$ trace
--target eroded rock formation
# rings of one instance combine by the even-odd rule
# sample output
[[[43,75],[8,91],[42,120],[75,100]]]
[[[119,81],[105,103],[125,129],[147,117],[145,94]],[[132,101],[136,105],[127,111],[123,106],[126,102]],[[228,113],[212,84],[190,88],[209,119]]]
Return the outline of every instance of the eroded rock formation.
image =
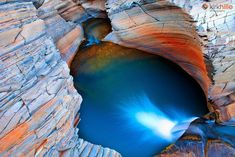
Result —
[[[234,147],[235,143],[233,132],[235,131],[233,126],[228,126],[234,123],[234,91],[235,93],[234,82],[235,77],[234,68],[234,15],[235,17],[234,1],[225,1],[217,0],[207,3],[199,0],[197,1],[184,1],[172,0],[172,2],[186,10],[193,18],[197,22],[196,25],[197,31],[200,36],[205,56],[212,66],[211,71],[208,71],[212,77],[212,83],[209,88],[208,99],[210,101],[212,109],[216,114],[216,120],[224,125],[217,124],[212,120],[204,119],[200,119],[192,123],[183,137],[164,151],[159,156],[165,157],[182,156],[211,156],[215,157],[226,156],[235,156],[235,151]],[[206,4],[207,8],[203,8],[203,4]],[[227,6],[224,10],[222,6]]]
[[[234,24],[235,10],[235,2],[231,0],[227,1],[221,0],[215,0],[209,3],[198,0],[190,2],[185,0],[181,1],[177,0],[172,0],[172,2],[181,7],[185,9],[193,18],[196,22],[197,31],[201,38],[202,45],[204,48],[203,53],[207,55],[213,66],[214,71],[209,71],[212,75],[212,84],[209,91],[209,98],[212,102],[214,110],[216,110],[219,122],[224,122],[231,119],[235,116],[234,109],[235,109],[234,100],[235,84],[234,61],[234,34],[235,28]],[[204,3],[209,8],[202,8]]]
[[[230,120],[234,117],[234,77],[234,61],[233,57],[234,49],[234,10],[233,1],[222,1],[218,0],[207,4],[208,5],[226,5],[231,5],[226,9],[214,10],[209,8],[205,10],[202,6],[205,2],[199,0],[194,2],[181,0],[165,1],[118,1],[114,2],[111,0],[107,2],[107,9],[109,17],[112,22],[113,32],[104,39],[123,45],[140,49],[163,56],[177,63],[197,80],[206,93],[207,95],[207,88],[209,88],[209,100],[213,102],[209,107],[212,112],[216,112],[218,121],[223,122]],[[209,71],[213,76],[212,80],[213,84],[210,84],[208,80],[203,57],[202,56],[202,52],[207,55],[212,64],[215,71]],[[177,6],[182,7],[184,11],[177,7]],[[203,50],[199,47],[204,46]],[[187,13],[193,17],[188,16]],[[199,33],[200,38],[197,37]],[[194,23],[196,27],[195,30]]]
[[[69,66],[79,46],[84,38],[83,28],[82,30],[81,22],[85,21],[90,18],[95,18],[99,17],[102,18],[106,17],[104,5],[104,1],[100,0],[101,1],[81,1],[77,0],[77,1],[68,0],[64,1],[60,0],[48,0],[42,4],[38,10],[39,19],[40,18],[44,20],[46,25],[46,31],[53,39],[61,53],[62,59],[66,61]]]
[[[60,13],[57,9],[61,4],[62,2],[58,0],[51,0],[47,2],[46,2],[39,8],[38,12],[39,18],[43,19],[45,21],[46,29],[47,34],[52,37],[54,42],[55,42],[58,49],[60,50],[61,56],[66,62],[67,62],[69,66],[73,58],[78,47],[82,41],[83,39],[83,32],[82,28],[80,24],[76,24],[70,21],[67,22],[64,18],[63,19],[59,13]],[[66,3],[66,2],[67,1],[63,2]]]
[[[66,63],[61,60],[60,55],[51,38],[46,34],[44,21],[40,20],[37,16],[36,10],[31,2],[21,2],[19,3],[8,3],[1,5],[1,32],[0,36],[1,40],[1,119],[0,150],[1,156],[9,156],[10,154],[14,156],[26,155],[31,156],[38,154],[50,154],[55,150],[59,151],[72,146],[65,142],[70,140],[75,136],[77,131],[74,127],[74,119],[80,107],[81,98],[73,87],[73,82]],[[58,143],[59,145],[55,148]]]
[[[185,70],[197,80],[207,95],[208,85],[209,87],[209,80],[207,76],[207,73],[198,36],[194,28],[191,17],[178,7],[166,1],[128,1],[115,3],[111,0],[107,1],[108,15],[111,20],[113,31],[105,39],[125,46],[140,49],[147,52],[157,54],[175,62],[181,66]]]
[[[69,69],[65,61],[69,64],[74,56],[77,49],[84,38],[81,22],[93,17],[106,17],[105,11],[107,8],[108,16],[112,23],[113,32],[104,39],[129,47],[132,47],[160,55],[177,63],[197,80],[208,96],[211,111],[216,113],[218,122],[226,124],[234,123],[235,113],[235,100],[234,96],[235,88],[234,27],[234,1],[215,0],[206,5],[231,4],[233,8],[229,10],[216,10],[207,5],[208,9],[201,6],[205,3],[201,0],[190,1],[186,0],[148,0],[144,1],[140,0],[108,0],[106,6],[103,0],[30,0],[0,0],[0,105],[0,156],[74,156],[78,155],[85,156],[121,156],[113,150],[92,144],[78,138],[78,130],[76,126],[79,121],[79,110],[82,99],[73,86],[72,78],[69,74]],[[219,152],[223,155],[234,156],[234,141],[232,137],[212,129],[208,120],[195,121],[183,137],[174,145],[164,151],[160,156],[184,156],[209,155],[214,152]],[[209,80],[202,53],[205,54],[213,67],[214,71],[210,71],[212,78],[212,85]],[[205,133],[211,133],[215,139],[205,138]],[[220,135],[218,140],[214,135]],[[191,131],[196,128],[197,132]]]
[[[96,155],[101,156],[111,155],[112,156],[120,156],[116,152],[107,148],[103,148],[78,139],[78,129],[76,128],[79,118],[78,112],[82,99],[73,86],[72,78],[69,74],[69,69],[66,63],[61,59],[60,54],[54,42],[58,41],[57,44],[58,48],[63,39],[69,36],[64,29],[68,26],[67,32],[76,30],[77,28],[70,25],[64,21],[56,14],[51,18],[45,14],[38,17],[37,12],[32,2],[17,1],[11,2],[0,2],[0,46],[1,50],[0,57],[1,96],[0,109],[0,156],[75,156],[79,154],[82,156]],[[50,26],[57,23],[52,20],[62,21],[62,27],[57,27],[57,31],[48,29]],[[42,9],[47,8],[44,5]],[[71,41],[65,40],[65,42],[70,42]],[[70,34],[74,35],[74,32]]]
[[[189,127],[182,137],[174,144],[173,144],[166,148],[163,152],[156,156],[163,157],[180,157],[184,156],[189,157],[223,157],[221,156],[227,157],[234,156],[235,154],[235,150],[234,146],[235,142],[234,131],[235,133],[235,127],[233,126],[220,125],[215,123],[214,120],[210,120],[202,118],[195,120]]]

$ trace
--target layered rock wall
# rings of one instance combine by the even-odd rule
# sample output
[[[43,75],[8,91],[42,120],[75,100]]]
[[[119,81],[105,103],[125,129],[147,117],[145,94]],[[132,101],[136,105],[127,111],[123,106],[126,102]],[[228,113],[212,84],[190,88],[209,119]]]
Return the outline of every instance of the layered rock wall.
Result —
[[[198,81],[211,102],[211,111],[216,112],[218,121],[225,124],[232,123],[235,116],[234,94],[235,88],[234,61],[234,11],[235,5],[233,0],[227,1],[217,0],[207,4],[232,4],[234,8],[230,10],[223,10],[205,9],[201,7],[205,2],[198,0],[191,1],[185,0],[162,0],[158,1],[150,0],[143,1],[139,0],[116,1],[108,0],[106,7],[103,0],[92,1],[80,0],[31,0],[0,0],[0,131],[0,156],[106,156],[121,156],[116,151],[92,144],[78,138],[76,125],[79,121],[79,110],[82,99],[73,86],[72,78],[69,74],[69,68],[65,62],[70,63],[78,47],[83,39],[83,31],[80,23],[92,17],[105,17],[104,12],[106,8],[114,31],[105,38],[118,44],[139,49],[160,55],[177,63]],[[171,151],[173,156],[195,156],[194,146],[198,146],[196,151],[206,154],[225,149],[232,154],[235,150],[225,142],[213,141],[209,145],[206,139],[185,136],[184,139],[180,139],[178,144],[186,139],[177,152],[171,149],[163,155],[168,155]],[[202,52],[205,54],[213,67],[214,71],[209,71],[212,75],[212,85],[209,81]],[[202,122],[202,128],[197,128],[201,132],[209,130],[206,122]],[[204,149],[205,145],[212,149]]]
[[[62,61],[59,53],[50,37],[46,35],[44,21],[38,18],[36,10],[31,2],[16,2],[12,3],[6,3],[1,5],[1,25],[0,29],[1,49],[1,104],[0,120],[1,122],[0,147],[0,152],[1,156],[15,156],[26,155],[31,156],[49,153],[54,150],[62,150],[66,147],[70,147],[67,142],[71,140],[77,132],[74,126],[74,119],[79,109],[80,105],[82,99],[73,87],[73,83],[72,78],[69,74],[69,70],[65,62]]]
[[[177,63],[186,71],[197,80],[208,96],[210,111],[216,113],[218,122],[225,122],[231,120],[235,117],[234,97],[235,87],[234,81],[235,77],[234,68],[234,24],[235,2],[232,0],[229,1],[217,0],[207,3],[201,0],[194,1],[182,0],[164,0],[158,1],[152,0],[142,1],[138,0],[122,1],[116,1],[108,0],[106,6],[109,17],[112,23],[113,32],[108,35],[105,39],[125,46],[140,49],[148,52],[157,54],[169,59]],[[208,64],[213,66],[207,71],[204,61],[209,62]],[[212,76],[211,81],[209,81],[208,76]],[[203,8],[203,4],[209,8]],[[216,8],[219,5],[220,9]]]
[[[76,0],[78,1],[68,0],[48,0],[43,3],[38,10],[39,19],[40,18],[44,20],[46,25],[46,31],[48,35],[52,37],[54,42],[55,42],[58,49],[60,50],[62,59],[70,66],[72,60],[76,53],[76,52],[84,38],[84,35],[81,23],[85,21],[90,18],[98,18],[96,17],[102,18],[106,17],[104,5],[104,1],[100,0],[101,1],[84,1]]]
[[[70,37],[67,32],[75,31],[77,26],[65,22],[56,13],[51,17],[46,14],[42,14],[38,17],[37,11],[32,2],[25,1],[15,1],[7,2],[0,2],[0,72],[0,156],[71,156],[120,156],[118,153],[112,150],[78,139],[78,130],[76,126],[79,120],[79,115],[78,113],[82,99],[73,86],[73,82],[72,78],[69,74],[69,69],[66,63],[61,59],[59,51],[54,43],[57,41],[57,46],[64,42],[62,38]],[[50,24],[57,24],[49,21],[57,19],[66,25],[57,28],[57,32],[49,31]],[[44,12],[47,6],[43,6]],[[66,34],[64,37],[60,34]],[[66,27],[68,31],[64,31]],[[72,35],[77,34],[73,32]]]
[[[188,14],[178,7],[167,1],[156,1],[152,0],[144,1],[117,1],[107,0],[107,10],[109,18],[110,18],[113,30],[105,39],[106,40],[111,41],[124,46],[135,48],[162,56],[178,64],[187,72],[196,79],[196,81],[200,84],[206,95],[207,93],[210,81],[207,76],[207,71],[204,62],[200,42],[191,18]]]
[[[70,65],[73,58],[79,46],[83,39],[83,30],[81,24],[76,24],[70,21],[66,21],[64,18],[63,19],[59,13],[58,8],[61,6],[59,5],[66,6],[66,1],[61,2],[63,1],[57,0],[51,0],[46,2],[38,9],[38,13],[39,17],[45,21],[46,29],[47,34],[52,37],[54,42],[55,42],[57,47],[60,51],[62,59],[67,62],[68,65]]]
[[[223,123],[223,125],[216,124],[212,118],[212,120],[204,119],[199,119],[191,124],[184,135],[174,144],[170,146],[159,155],[161,157],[190,156],[202,157],[207,156],[219,157],[224,156],[234,156],[235,152],[234,145],[235,145],[234,128],[231,124],[234,125],[235,110],[234,105],[234,91],[235,93],[234,82],[235,77],[234,64],[235,60],[234,55],[234,50],[235,42],[234,33],[235,29],[234,25],[235,21],[235,1],[231,1],[215,0],[208,3],[200,0],[193,1],[181,0],[172,0],[171,2],[185,9],[193,18],[196,23],[197,32],[200,36],[204,54],[206,60],[212,66],[208,70],[210,77],[211,75],[212,84],[210,84],[208,95],[208,100],[211,104],[212,109],[216,114],[216,119],[218,123]]]
[[[235,90],[234,85],[235,74],[234,69],[234,31],[235,1],[228,1],[216,0],[206,4],[203,0],[193,1],[184,0],[160,1],[153,1],[149,0],[145,1],[136,0],[126,1],[115,1],[110,0],[107,4],[107,11],[112,23],[113,32],[104,39],[126,46],[144,50],[147,52],[155,53],[171,60],[177,63],[197,80],[203,89],[208,89],[208,98],[210,111],[216,114],[216,121],[224,124],[225,126],[218,125],[213,120],[199,120],[193,123],[183,136],[174,144],[169,147],[159,155],[163,157],[188,156],[196,157],[205,156],[234,156],[235,152],[234,145],[234,136],[227,133],[234,131],[232,127],[225,125],[230,124],[234,124],[235,111],[234,102],[234,94]],[[213,9],[220,5],[225,6],[225,8]],[[211,83],[207,82],[207,75],[211,78]],[[205,69],[206,61],[209,68]],[[205,3],[207,8],[202,7]],[[198,58],[193,55],[201,56]],[[201,64],[203,68],[199,68]]]
[[[235,117],[235,97],[234,99],[235,91],[235,51],[235,11],[235,0],[213,0],[208,3],[204,1],[198,0],[194,1],[178,0],[172,0],[172,2],[181,7],[185,9],[193,18],[196,24],[197,31],[201,38],[201,44],[203,48],[203,52],[209,60],[213,67],[213,71],[209,71],[212,76],[212,84],[211,84],[208,97],[213,107],[217,114],[217,120],[220,122],[225,122],[229,120],[233,120]],[[202,6],[206,6],[206,8]]]

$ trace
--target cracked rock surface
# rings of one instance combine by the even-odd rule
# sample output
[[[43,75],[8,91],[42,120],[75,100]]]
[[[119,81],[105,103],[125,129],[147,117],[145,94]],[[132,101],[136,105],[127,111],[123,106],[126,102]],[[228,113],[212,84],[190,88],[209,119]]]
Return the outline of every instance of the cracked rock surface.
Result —
[[[198,35],[192,21],[193,19],[180,8],[167,1],[155,1],[151,0],[143,1],[127,1],[113,2],[112,0],[108,0],[106,5],[109,18],[110,18],[113,30],[110,34],[106,36],[105,40],[110,41],[125,46],[139,49],[144,51],[162,56],[178,64],[187,72],[196,79],[196,81],[200,84],[206,95],[208,90],[209,82],[210,82],[207,76],[207,71],[205,66]]]
[[[106,10],[111,21],[113,31],[105,39],[124,46],[135,48],[160,55],[175,62],[196,79],[208,97],[210,111],[215,113],[217,121],[224,125],[216,124],[213,119],[199,119],[193,122],[182,138],[162,152],[160,156],[223,156],[235,156],[235,143],[234,136],[223,130],[234,130],[230,124],[234,124],[235,114],[235,44],[234,39],[235,23],[235,0],[211,0],[207,5],[226,4],[233,4],[233,10],[218,10],[210,8],[205,9],[201,8],[205,2],[201,0],[111,0],[99,0],[0,0],[0,136],[0,156],[75,156],[101,156],[121,156],[116,151],[79,139],[77,125],[79,121],[79,110],[82,99],[73,86],[73,80],[69,73],[68,67],[84,37],[81,22],[85,21],[90,18],[106,18]],[[208,62],[211,68],[206,68],[204,61]]]
[[[213,70],[207,72],[212,76],[212,83],[210,87],[208,99],[213,105],[213,110],[215,110],[217,114],[217,120],[220,122],[225,122],[229,120],[234,121],[235,113],[235,101],[234,97],[235,87],[235,47],[235,33],[234,35],[235,27],[235,0],[212,0],[211,2],[207,3],[201,0],[192,1],[180,0],[172,0],[172,4],[173,3],[185,9],[192,17],[196,21],[196,25],[197,31],[201,38],[201,43],[203,47],[203,52],[209,60],[213,66]],[[231,6],[226,8],[222,9],[222,7],[220,9],[212,8],[203,9],[201,5],[206,4],[210,6]]]
[[[223,156],[226,157],[235,156],[235,139],[234,135],[235,129],[234,124],[235,112],[234,94],[235,90],[234,86],[235,74],[233,67],[235,62],[234,57],[234,33],[235,29],[234,25],[235,9],[234,10],[235,1],[231,0],[227,1],[219,0],[214,0],[207,4],[213,6],[224,4],[232,5],[233,9],[213,9],[211,8],[203,9],[202,6],[205,2],[201,0],[191,1],[181,0],[172,0],[171,2],[181,7],[190,14],[196,23],[196,28],[201,40],[205,61],[209,62],[211,68],[207,70],[212,81],[209,87],[208,96],[208,101],[211,103],[210,110],[216,114],[216,121],[223,124],[218,124],[209,118],[205,119],[201,118],[193,122],[184,135],[174,144],[165,149],[159,156],[164,157],[187,156],[193,157],[208,156],[219,157]]]
[[[72,78],[69,74],[69,69],[66,63],[60,58],[60,49],[62,54],[66,48],[60,45],[66,44],[63,42],[73,42],[73,39],[81,40],[79,35],[80,31],[79,26],[72,23],[68,23],[59,16],[54,9],[46,6],[48,2],[43,5],[40,11],[44,11],[48,13],[39,15],[32,2],[25,1],[8,1],[0,3],[0,47],[1,51],[0,56],[0,142],[0,156],[58,156],[75,156],[80,154],[80,156],[120,156],[117,152],[110,149],[89,143],[78,138],[78,129],[75,127],[79,120],[78,113],[82,99],[74,88]],[[61,22],[63,26],[57,27],[57,31],[50,30],[51,25],[56,24],[56,21]]]

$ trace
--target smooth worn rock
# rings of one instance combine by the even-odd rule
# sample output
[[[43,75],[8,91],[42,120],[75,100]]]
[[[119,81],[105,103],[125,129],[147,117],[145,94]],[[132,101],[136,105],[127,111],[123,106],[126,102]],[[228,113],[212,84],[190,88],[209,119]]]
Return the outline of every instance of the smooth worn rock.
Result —
[[[234,1],[229,2],[218,0],[212,2],[194,1],[165,0],[157,2],[153,0],[145,1],[137,1],[133,0],[127,1],[115,1],[109,0],[106,6],[109,17],[112,23],[113,32],[108,35],[105,39],[128,47],[132,47],[160,55],[177,63],[197,80],[212,103],[209,107],[211,112],[221,112],[217,116],[217,122],[224,122],[234,118],[222,114],[224,106],[231,104],[234,102],[231,95],[234,93],[234,87],[230,85],[233,84],[235,78],[234,71],[234,28],[234,18],[235,12]],[[205,3],[207,6],[226,5],[232,6],[230,8],[214,9],[210,7],[206,9],[202,7]],[[206,69],[202,53],[207,57],[206,61],[212,66],[210,69]],[[207,75],[211,77],[211,85]]]
[[[167,1],[120,1],[113,3],[113,0],[108,0],[106,6],[109,17],[111,21],[113,32],[106,36],[105,40],[111,41],[124,46],[135,48],[148,52],[162,56],[178,64],[187,72],[196,79],[201,86],[207,96],[208,87],[210,82],[207,76],[207,73],[198,36],[192,21],[194,20],[181,9],[173,4]]]
[[[196,25],[197,31],[201,38],[201,44],[203,48],[203,53],[209,58],[208,62],[209,61],[213,67],[213,71],[208,71],[212,77],[212,83],[209,88],[209,94],[208,98],[212,103],[213,110],[215,110],[220,114],[217,114],[217,122],[225,122],[233,118],[235,118],[232,110],[227,110],[227,105],[234,103],[234,101],[231,96],[235,91],[234,85],[235,81],[235,54],[234,50],[235,46],[234,33],[235,29],[234,25],[235,19],[235,3],[233,0],[229,1],[220,0],[216,0],[209,2],[205,2],[198,0],[194,1],[190,1],[185,0],[181,1],[177,0],[170,0],[175,4],[185,9],[192,17],[196,21]],[[209,7],[205,9],[201,6],[206,5]],[[214,9],[210,6],[221,6]],[[227,116],[228,114],[234,116]],[[226,112],[223,111],[226,110]]]
[[[143,1],[139,0],[108,0],[105,6],[105,0],[0,0],[0,126],[0,156],[100,156],[121,156],[116,151],[86,142],[78,138],[78,131],[76,127],[79,121],[79,110],[82,99],[73,86],[73,81],[69,73],[69,69],[65,61],[69,64],[83,39],[83,31],[80,24],[90,18],[104,18],[106,9],[114,31],[108,35],[105,39],[125,46],[139,49],[152,53],[160,55],[175,62],[196,79],[208,96],[210,111],[216,115],[216,121],[222,123],[223,126],[207,120],[194,122],[183,137],[172,146],[166,149],[160,156],[234,156],[234,135],[229,134],[234,132],[233,128],[235,116],[234,110],[235,92],[235,85],[234,64],[235,60],[234,49],[234,19],[235,12],[234,1],[216,0],[208,2],[197,0],[192,1],[184,0],[147,0]],[[225,9],[214,9],[209,6],[219,4],[227,4],[234,7]],[[206,57],[206,61],[210,67],[206,69],[202,52]],[[211,85],[207,75],[207,71],[211,81]],[[201,7],[205,4],[209,7]]]
[[[216,0],[211,2],[207,2],[198,0],[194,1],[180,0],[171,0],[172,3],[184,9],[187,13],[191,15],[195,22],[197,31],[200,37],[201,44],[203,48],[203,52],[207,58],[206,60],[212,67],[208,71],[210,77],[211,75],[212,84],[210,84],[208,95],[208,99],[210,102],[210,110],[214,113],[217,122],[223,123],[223,126],[219,125],[214,122],[201,121],[194,123],[189,127],[187,132],[176,143],[165,150],[159,156],[227,156],[234,156],[234,147],[235,143],[233,134],[234,130],[234,103],[233,94],[235,89],[234,84],[235,75],[234,70],[231,70],[235,61],[234,54],[234,15],[235,17],[234,1],[230,1]],[[230,9],[213,9],[209,7],[213,5],[221,5],[225,4],[234,6]],[[208,8],[203,8],[204,4],[208,5]],[[188,145],[195,145],[192,147]]]
[[[183,136],[175,143],[166,148],[161,154],[160,154],[156,156],[163,157],[179,157],[184,156],[189,157],[187,156],[196,157],[202,157],[206,156],[211,157],[222,157],[220,156],[228,157],[233,156],[235,155],[235,151],[234,147],[235,143],[235,138],[234,134],[235,128],[234,126],[228,126],[224,125],[216,124],[214,120],[209,120],[201,118],[194,121],[189,127]]]
[[[83,39],[83,32],[81,26],[77,26],[77,27],[68,33],[62,38],[59,40],[58,41],[56,45],[59,50],[60,50],[62,58],[66,61],[69,67],[77,51],[78,47]]]

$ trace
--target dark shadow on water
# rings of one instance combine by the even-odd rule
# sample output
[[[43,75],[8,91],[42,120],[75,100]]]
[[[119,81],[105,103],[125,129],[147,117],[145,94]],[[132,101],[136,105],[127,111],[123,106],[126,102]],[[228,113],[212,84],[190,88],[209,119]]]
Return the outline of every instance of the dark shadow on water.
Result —
[[[159,152],[168,145],[174,141],[168,135],[164,136],[164,128],[168,126],[168,121],[159,122],[155,121],[158,117],[153,118],[147,117],[143,113],[155,115],[166,118],[173,123],[180,123],[193,117],[198,117],[208,113],[205,96],[202,90],[193,78],[192,78],[177,65],[169,61],[157,56],[133,49],[123,47],[110,43],[106,42],[98,45],[94,45],[78,52],[71,66],[71,72],[74,78],[75,87],[82,96],[83,100],[80,112],[81,114],[81,122],[78,124],[80,137],[93,143],[114,149],[121,153],[123,157],[149,157]],[[163,130],[163,133],[154,132],[151,128],[152,124],[161,131]],[[147,123],[145,126],[141,123]]]
[[[102,39],[109,33],[111,32],[111,27],[110,23],[111,23],[109,19],[107,18],[92,18],[82,23],[84,24],[82,24],[84,31],[84,35],[85,39],[82,43],[80,47],[82,49],[90,46],[96,44],[100,44]]]

